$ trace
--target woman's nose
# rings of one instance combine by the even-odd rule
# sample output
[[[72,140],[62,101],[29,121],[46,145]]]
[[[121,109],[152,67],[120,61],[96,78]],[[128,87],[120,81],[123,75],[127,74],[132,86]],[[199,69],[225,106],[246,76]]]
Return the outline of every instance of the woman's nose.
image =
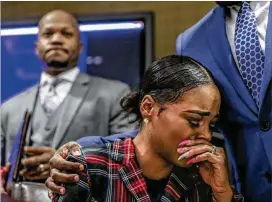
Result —
[[[204,139],[208,141],[211,141],[212,137],[212,132],[211,132],[209,127],[208,127],[204,129],[203,129],[199,135],[198,134],[198,138],[200,138]]]

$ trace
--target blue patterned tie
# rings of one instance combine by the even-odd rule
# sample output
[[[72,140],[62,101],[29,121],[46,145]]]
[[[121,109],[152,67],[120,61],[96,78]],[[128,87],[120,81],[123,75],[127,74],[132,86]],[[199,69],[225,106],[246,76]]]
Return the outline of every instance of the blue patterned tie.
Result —
[[[257,21],[254,12],[251,10],[249,2],[243,2],[243,3],[239,11],[236,23],[235,34],[235,44],[237,59],[239,64],[238,67],[243,80],[246,85],[256,104],[259,106],[259,97],[261,86],[264,68],[264,64],[265,58],[264,54],[261,48],[257,30]]]

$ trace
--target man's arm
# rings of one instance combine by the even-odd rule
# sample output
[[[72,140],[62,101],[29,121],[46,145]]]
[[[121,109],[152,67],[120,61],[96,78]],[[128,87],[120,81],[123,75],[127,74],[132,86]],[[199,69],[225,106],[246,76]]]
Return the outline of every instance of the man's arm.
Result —
[[[2,126],[2,117],[1,120],[1,127],[0,131],[1,139],[1,166],[4,166],[5,164],[5,132],[3,127]]]
[[[241,129],[241,125],[230,120],[232,116],[228,115],[229,110],[228,105],[229,107],[229,103],[226,103],[226,99],[222,99],[222,101],[220,111],[220,118],[216,125],[216,127],[220,133],[224,136],[224,139],[227,157],[232,178],[231,179],[230,183],[234,185],[238,193],[242,192],[241,191],[241,183],[236,160],[234,152],[235,152],[234,148],[239,148],[237,144],[239,142],[237,138],[240,138],[236,135]]]
[[[183,34],[181,34],[177,37],[176,42],[176,53],[177,55],[181,55],[183,50],[184,44],[184,39]]]
[[[61,194],[61,195],[65,194],[66,190],[63,186],[58,185],[64,183],[74,183],[79,181],[79,177],[78,173],[82,172],[84,170],[84,166],[80,163],[67,161],[66,159],[70,153],[75,156],[81,155],[81,147],[78,143],[74,142],[69,142],[60,147],[56,152],[49,162],[50,164],[50,176],[46,181],[45,183],[48,188],[50,191],[50,197],[51,199],[55,197],[55,194]],[[67,173],[62,173],[61,171],[65,172]],[[68,173],[73,173],[71,174],[66,174]]]
[[[6,151],[5,153],[6,146],[5,141],[6,143],[6,130],[7,124],[6,122],[7,116],[5,111],[2,106],[0,110],[1,112],[1,127],[0,131],[1,139],[1,166],[5,166],[6,156]]]
[[[104,145],[107,143],[111,143],[115,141],[117,139],[125,139],[126,137],[130,137],[134,138],[137,135],[138,131],[136,131],[132,132],[124,133],[112,135],[104,137],[98,136],[91,136],[83,137],[77,140],[76,142],[82,146],[80,147],[84,147],[82,148],[88,147]]]
[[[5,187],[7,179],[11,166],[11,164],[9,163],[6,164],[6,135],[7,119],[7,115],[5,111],[2,106],[0,110],[1,110],[1,126],[0,130],[1,140],[1,171],[0,169],[1,177],[1,186],[0,184],[1,189],[1,193],[6,193],[6,187]]]
[[[54,155],[50,160],[50,177],[46,181],[46,186],[50,189],[51,193],[64,194],[66,191],[66,189],[58,184],[63,183],[71,183],[79,181],[79,175],[76,173],[80,173],[84,169],[83,165],[77,162],[70,162],[66,160],[68,154],[77,155],[81,155],[81,148],[91,147],[95,147],[105,145],[105,143],[112,142],[119,138],[119,139],[123,139],[127,137],[131,137],[133,138],[137,135],[137,131],[129,133],[118,134],[106,137],[93,136],[80,138],[77,142],[71,142],[67,143],[60,147]]]

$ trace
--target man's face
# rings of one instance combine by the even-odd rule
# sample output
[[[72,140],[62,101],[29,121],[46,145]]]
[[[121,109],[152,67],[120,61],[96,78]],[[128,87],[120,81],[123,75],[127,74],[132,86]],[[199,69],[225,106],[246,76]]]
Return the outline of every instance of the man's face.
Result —
[[[79,39],[79,34],[77,24],[73,21],[69,15],[62,13],[56,13],[58,12],[47,15],[43,18],[39,25],[39,31],[38,40],[36,45],[36,49],[37,53],[41,60],[45,62],[48,67],[55,68],[65,68],[70,66],[68,65],[76,65],[82,47],[81,43]]]

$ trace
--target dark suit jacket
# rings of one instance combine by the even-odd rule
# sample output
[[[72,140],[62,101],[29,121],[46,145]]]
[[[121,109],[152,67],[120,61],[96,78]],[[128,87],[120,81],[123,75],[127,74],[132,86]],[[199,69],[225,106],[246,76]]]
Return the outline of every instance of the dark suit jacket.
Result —
[[[177,40],[177,53],[194,58],[208,68],[212,74],[222,94],[223,101],[222,105],[221,116],[222,121],[220,127],[221,131],[227,140],[229,152],[232,153],[233,160],[236,160],[242,185],[244,189],[245,201],[272,201],[272,186],[271,181],[272,159],[272,131],[271,127],[272,119],[272,91],[271,86],[272,64],[272,5],[270,4],[269,16],[266,37],[264,77],[262,82],[260,100],[260,109],[257,108],[254,101],[242,79],[235,63],[226,34],[225,15],[225,10],[221,7],[217,7],[208,13],[205,17],[192,27],[180,35]],[[239,184],[238,172],[235,172],[236,183]],[[237,171],[237,166],[233,164],[235,170]]]

